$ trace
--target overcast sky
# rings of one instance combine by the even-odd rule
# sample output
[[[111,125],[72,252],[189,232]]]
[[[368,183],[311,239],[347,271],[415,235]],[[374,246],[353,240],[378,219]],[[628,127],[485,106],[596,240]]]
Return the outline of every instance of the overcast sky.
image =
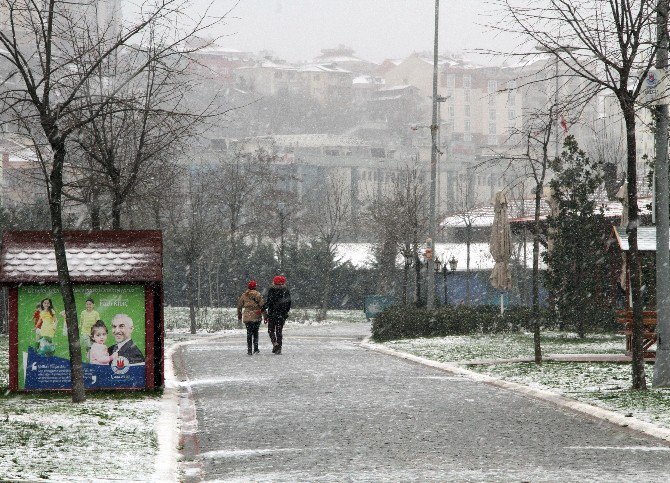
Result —
[[[254,52],[269,50],[279,57],[291,61],[310,61],[320,54],[321,49],[344,44],[353,48],[358,56],[378,63],[387,58],[402,58],[415,51],[433,51],[434,0],[241,0],[218,32],[226,37],[218,42],[225,47]],[[491,22],[491,8],[486,0],[442,0],[440,14],[440,51],[466,51],[478,48],[513,48],[517,43],[512,38],[502,38],[483,25]],[[234,0],[214,0],[213,13],[222,14],[234,4]],[[196,0],[203,6],[208,0]]]

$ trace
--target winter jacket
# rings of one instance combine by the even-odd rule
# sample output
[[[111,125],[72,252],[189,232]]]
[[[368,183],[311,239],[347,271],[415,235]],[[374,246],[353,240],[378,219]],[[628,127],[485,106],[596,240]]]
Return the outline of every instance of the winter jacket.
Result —
[[[262,317],[262,310],[264,303],[262,295],[256,290],[246,290],[239,299],[237,305],[238,320],[240,317],[244,323],[257,322],[261,321]]]
[[[267,291],[267,300],[263,308],[270,318],[285,320],[288,316],[291,306],[291,299],[290,290],[284,285],[276,285],[272,284]]]

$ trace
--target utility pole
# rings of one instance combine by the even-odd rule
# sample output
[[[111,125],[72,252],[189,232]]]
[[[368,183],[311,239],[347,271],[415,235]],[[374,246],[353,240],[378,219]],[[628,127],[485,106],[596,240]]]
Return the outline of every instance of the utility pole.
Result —
[[[654,387],[670,387],[670,283],[669,198],[668,165],[668,100],[664,97],[655,108],[656,121],[655,140],[655,156],[656,238],[657,341],[656,359],[654,367],[653,382]],[[668,65],[668,0],[657,0],[657,40],[659,45],[657,51],[656,64],[661,80],[661,86],[667,85],[664,81]],[[669,93],[662,91],[661,95],[665,97]]]
[[[438,102],[438,95],[437,91],[438,83],[438,35],[439,13],[439,0],[435,0],[435,18],[434,43],[432,114],[431,133],[432,146],[431,147],[431,170],[429,202],[429,238],[427,242],[427,248],[430,249],[431,256],[427,257],[426,278],[426,307],[431,310],[434,306],[435,292],[435,282],[434,261],[433,257],[434,251],[433,245],[436,239],[436,173],[438,149],[437,144],[437,136],[439,127],[437,110]]]

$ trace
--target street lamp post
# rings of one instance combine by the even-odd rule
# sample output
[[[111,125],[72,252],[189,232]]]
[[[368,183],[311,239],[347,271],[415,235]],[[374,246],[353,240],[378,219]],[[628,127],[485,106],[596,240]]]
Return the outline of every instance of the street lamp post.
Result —
[[[278,211],[280,227],[280,242],[279,263],[280,273],[284,274],[284,255],[285,245],[284,241],[285,229],[285,204],[282,202],[278,202]]]
[[[447,275],[448,275],[447,268],[447,262],[446,259],[442,270],[444,281],[444,289],[445,305],[448,305],[448,298]],[[458,261],[453,254],[448,261],[449,268],[452,274],[456,271]]]
[[[437,115],[438,97],[437,89],[438,85],[438,52],[439,0],[435,0],[435,18],[433,68],[433,83],[431,137],[432,144],[431,149],[430,189],[429,206],[429,248],[433,248],[433,244],[436,238],[436,212],[435,207],[436,189],[437,145],[437,135],[439,127]],[[434,305],[435,293],[435,273],[433,269],[433,259],[432,257],[427,260],[427,278],[426,282],[427,290],[426,305],[428,309],[432,309]]]
[[[434,264],[434,268],[436,280],[437,280],[437,276],[440,272],[442,264],[442,261],[437,257],[435,257]],[[446,263],[444,263],[445,268],[446,267]],[[438,300],[438,305],[439,303],[439,298]]]
[[[656,244],[657,335],[657,341],[656,360],[654,365],[653,382],[654,387],[670,387],[670,278],[669,265],[670,261],[669,246],[669,219],[668,206],[670,202],[669,198],[668,161],[668,110],[667,99],[662,99],[656,107],[655,156],[656,164],[654,172],[655,177],[657,233]],[[659,46],[656,59],[656,68],[661,71],[661,78],[665,78],[668,67],[668,5],[667,0],[658,0],[657,7],[657,34]],[[667,96],[667,92],[662,92],[663,96]]]

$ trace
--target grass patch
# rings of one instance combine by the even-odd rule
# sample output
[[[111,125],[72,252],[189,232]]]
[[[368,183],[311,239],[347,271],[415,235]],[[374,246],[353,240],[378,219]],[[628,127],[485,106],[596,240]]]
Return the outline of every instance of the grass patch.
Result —
[[[532,333],[501,333],[495,334],[408,339],[386,342],[385,346],[443,362],[459,362],[486,359],[508,359],[532,357],[534,353]],[[625,344],[623,335],[613,334],[593,334],[581,340],[576,334],[557,332],[543,332],[542,337],[542,348],[544,354],[619,354],[623,353]]]

